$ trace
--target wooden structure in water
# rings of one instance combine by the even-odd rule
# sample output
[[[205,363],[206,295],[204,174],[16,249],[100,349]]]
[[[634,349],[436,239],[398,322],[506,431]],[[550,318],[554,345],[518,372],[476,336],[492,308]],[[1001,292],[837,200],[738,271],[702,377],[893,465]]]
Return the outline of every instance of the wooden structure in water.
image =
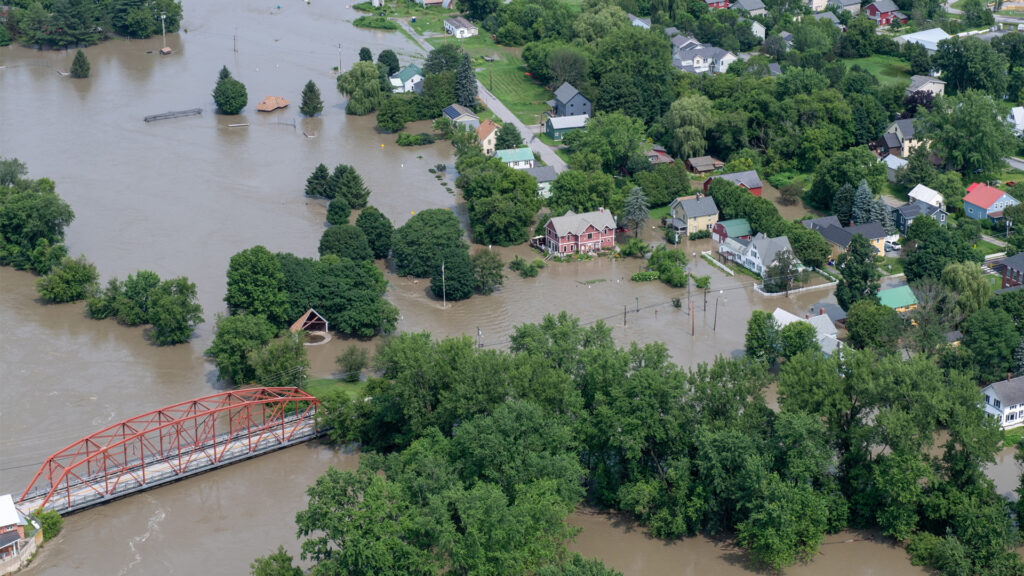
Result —
[[[191,116],[201,115],[202,111],[199,107],[187,110],[166,112],[161,114],[152,115],[144,117],[144,121],[148,123],[155,121]]]
[[[310,308],[295,322],[289,328],[290,332],[296,332],[300,330],[311,333],[320,332],[327,332],[329,327],[327,320],[312,308]]]

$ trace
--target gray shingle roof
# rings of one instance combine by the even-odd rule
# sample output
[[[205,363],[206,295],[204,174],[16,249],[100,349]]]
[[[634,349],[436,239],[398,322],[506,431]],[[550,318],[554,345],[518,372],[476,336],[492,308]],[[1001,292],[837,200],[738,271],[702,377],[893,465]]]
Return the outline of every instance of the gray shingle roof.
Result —
[[[848,227],[846,230],[852,235],[860,234],[869,240],[873,240],[883,238],[887,235],[881,224],[877,222],[869,222],[867,223]]]
[[[762,187],[762,183],[756,171],[751,170],[747,171],[711,176],[713,178],[721,178],[745,187],[749,189]]]
[[[837,16],[832,12],[822,12],[811,14],[815,19],[819,21],[823,19],[828,20],[832,22],[836,25],[841,25],[841,23]]]
[[[729,7],[749,11],[747,12],[752,12],[756,10],[764,10],[765,6],[762,0],[737,0]]]
[[[801,223],[807,228],[813,230],[830,226],[841,228],[841,224],[837,216],[831,215],[812,219],[802,220]]]
[[[750,246],[756,249],[760,257],[761,262],[766,268],[774,263],[778,254],[788,251],[792,254],[792,249],[787,237],[783,236],[775,238],[769,238],[760,232],[750,240]]]
[[[944,85],[945,82],[935,77],[922,75],[915,75],[911,77],[911,82],[907,89],[908,92],[912,92],[920,90],[927,84],[931,82],[936,82]]]
[[[1011,269],[1020,271],[1024,271],[1024,252],[1022,252],[1010,257],[1005,259],[1003,262],[1006,267]]]
[[[690,218],[715,215],[719,211],[713,199],[709,196],[697,198],[689,198],[680,200],[679,204],[686,215]]]
[[[1017,404],[1024,403],[1024,376],[993,383],[985,389],[990,389],[1001,402],[1003,407],[1013,406]]]
[[[834,322],[838,322],[847,319],[847,313],[839,306],[837,304],[824,301],[820,301],[814,305],[813,310],[815,312],[822,310]]]
[[[561,237],[569,234],[578,235],[584,232],[591,225],[600,230],[607,228],[615,229],[616,225],[614,218],[607,209],[579,214],[569,211],[563,216],[551,218],[550,222],[556,234]]]
[[[915,131],[915,119],[912,118],[895,120],[894,124],[898,126],[900,131],[904,138],[910,140],[914,139]]]
[[[877,0],[872,2],[880,12],[885,13],[898,11],[898,7],[893,0]]]
[[[536,166],[535,167],[526,169],[525,172],[534,177],[538,183],[542,183],[554,181],[557,177],[557,174],[553,166]]]
[[[833,244],[844,248],[850,244],[853,235],[845,229],[835,226],[826,226],[824,227],[815,228],[827,241]]]
[[[563,84],[554,92],[555,100],[564,103],[566,103],[579,93],[577,89],[567,82],[563,82]]]
[[[553,129],[559,130],[564,129],[583,128],[590,117],[586,114],[579,115],[556,117],[549,118],[548,122],[550,123]]]
[[[898,136],[894,133],[885,133],[882,138],[883,144],[886,148],[901,148],[901,143]]]

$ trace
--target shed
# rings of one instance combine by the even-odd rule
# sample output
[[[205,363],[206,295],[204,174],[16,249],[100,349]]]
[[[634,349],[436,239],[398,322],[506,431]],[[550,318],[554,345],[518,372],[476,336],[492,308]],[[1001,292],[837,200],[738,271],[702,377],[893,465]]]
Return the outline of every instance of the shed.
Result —
[[[293,333],[301,330],[309,333],[318,332],[327,332],[329,327],[328,321],[311,307],[295,322],[290,326],[289,331]]]
[[[897,287],[878,291],[879,300],[881,305],[891,308],[899,312],[903,312],[911,310],[917,307],[918,301],[912,290],[908,285]]]
[[[554,140],[561,140],[567,133],[584,128],[589,117],[587,114],[578,114],[580,115],[549,117],[546,123],[545,130],[546,135]]]

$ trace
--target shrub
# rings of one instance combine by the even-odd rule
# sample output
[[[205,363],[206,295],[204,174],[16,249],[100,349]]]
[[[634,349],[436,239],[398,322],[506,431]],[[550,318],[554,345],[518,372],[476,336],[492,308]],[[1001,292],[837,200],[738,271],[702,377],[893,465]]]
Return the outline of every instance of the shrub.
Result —
[[[627,256],[642,257],[647,251],[649,247],[641,240],[637,238],[630,238],[620,249],[620,255]]]
[[[39,520],[43,534],[44,541],[50,540],[58,535],[62,529],[63,525],[63,519],[58,512],[51,510],[41,510],[35,513],[35,517]]]
[[[635,273],[631,277],[631,281],[643,282],[657,280],[659,277],[659,273],[656,271],[644,271]]]
[[[361,372],[368,364],[368,352],[363,348],[353,345],[345,349],[343,353],[336,358],[336,363],[342,374],[342,379],[348,382],[354,382],[359,381]]]
[[[377,16],[361,16],[354,20],[352,24],[357,27],[384,30],[398,30],[400,25],[383,17]]]
[[[66,257],[45,276],[39,279],[36,283],[37,292],[45,300],[56,303],[63,303],[81,300],[94,296],[99,290],[98,280],[99,276],[95,265],[87,261],[83,255],[76,259]]]
[[[238,115],[247,104],[247,92],[244,84],[231,77],[217,81],[213,96],[215,103],[220,112],[226,115]]]
[[[90,74],[91,66],[86,56],[80,48],[74,58],[70,71],[71,78],[88,78]]]
[[[696,240],[710,238],[711,236],[711,230],[699,230],[695,232],[690,233],[688,237],[691,240]]]
[[[351,211],[350,207],[345,199],[341,197],[337,197],[329,201],[326,219],[329,224],[333,226],[348,224]]]
[[[397,138],[397,144],[400,146],[411,146],[428,145],[434,143],[435,139],[432,135],[425,133],[414,134],[400,133]]]

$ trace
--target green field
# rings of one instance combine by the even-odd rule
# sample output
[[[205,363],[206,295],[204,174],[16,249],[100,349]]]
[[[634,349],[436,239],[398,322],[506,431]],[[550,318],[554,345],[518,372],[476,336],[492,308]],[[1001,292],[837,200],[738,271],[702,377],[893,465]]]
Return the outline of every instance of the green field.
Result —
[[[457,42],[472,57],[477,77],[510,111],[526,124],[537,124],[541,116],[548,108],[546,101],[552,97],[552,92],[530,79],[520,56],[520,49],[498,45],[488,36],[482,34],[477,36],[458,40],[451,38],[435,37],[426,39],[434,48],[446,42]],[[493,62],[487,62],[483,57],[492,58]]]
[[[978,240],[975,245],[975,248],[985,255],[993,254],[995,253],[1002,252],[1006,249],[984,240]]]
[[[848,59],[844,60],[848,66],[858,65],[876,77],[882,84],[893,84],[901,82],[909,82],[910,76],[910,65],[905,61],[895,57],[879,55],[875,55],[866,58]]]
[[[892,258],[886,257],[881,259],[880,260],[878,270],[884,275],[893,275],[903,273],[903,258]]]
[[[331,391],[338,390],[343,390],[352,400],[364,398],[365,382],[348,383],[332,378],[308,379],[302,388],[307,392],[319,398]]]

